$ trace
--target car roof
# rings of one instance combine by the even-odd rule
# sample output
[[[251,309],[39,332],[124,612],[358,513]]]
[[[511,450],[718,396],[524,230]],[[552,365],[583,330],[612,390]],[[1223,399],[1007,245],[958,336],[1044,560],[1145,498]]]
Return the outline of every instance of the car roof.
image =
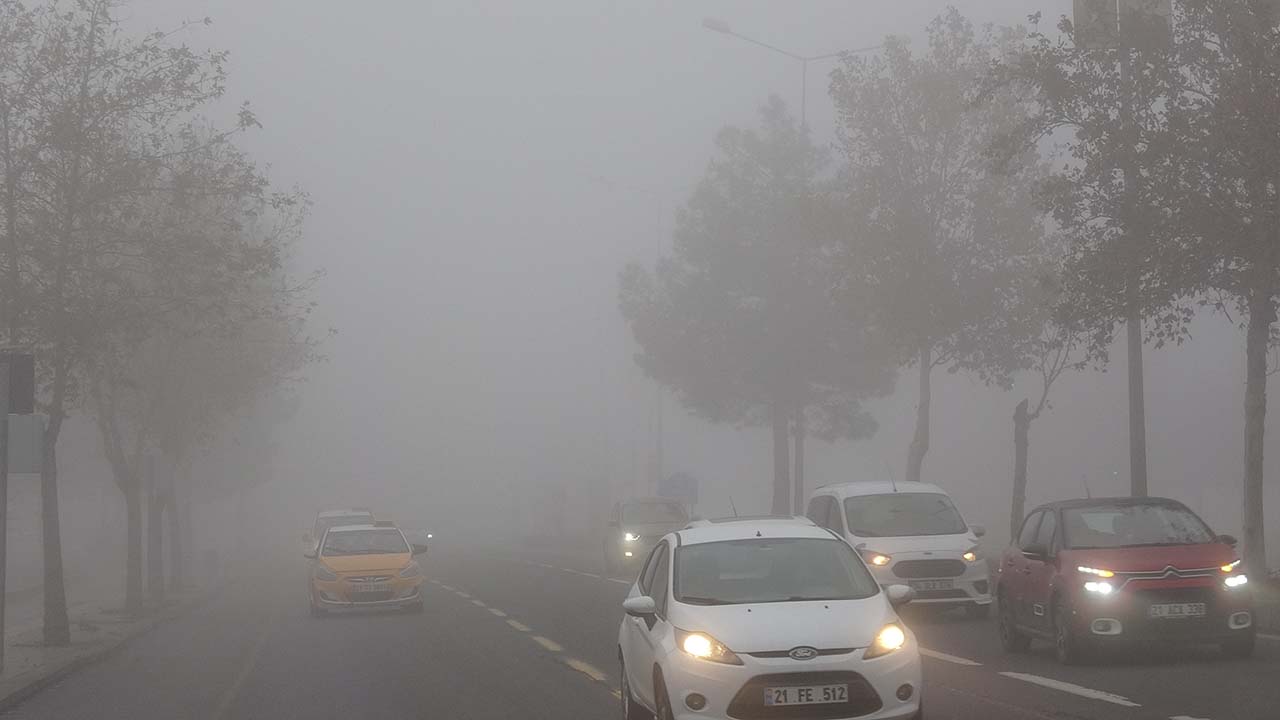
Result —
[[[362,516],[372,516],[373,514],[369,509],[345,509],[339,510],[322,511],[316,514],[318,519],[322,519],[357,515]]]
[[[1151,505],[1181,508],[1186,508],[1185,504],[1172,499],[1160,497],[1126,497],[1080,498],[1057,501],[1044,504],[1035,508],[1031,512],[1053,509],[1102,507]]]
[[[753,539],[758,537],[785,538],[833,539],[833,534],[828,530],[819,527],[808,521],[795,518],[767,517],[765,518],[739,518],[721,522],[700,521],[677,532],[681,545],[690,545],[735,540]]]
[[[917,493],[948,494],[940,487],[932,484],[915,482],[864,481],[833,484],[824,486],[818,489],[814,494],[832,494],[844,497],[850,497],[902,493]]]

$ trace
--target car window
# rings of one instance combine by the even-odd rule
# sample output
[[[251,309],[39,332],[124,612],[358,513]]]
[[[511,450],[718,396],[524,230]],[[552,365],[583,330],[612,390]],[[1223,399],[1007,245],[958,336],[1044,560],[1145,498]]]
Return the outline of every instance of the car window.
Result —
[[[839,504],[835,497],[825,496],[827,515],[826,522],[821,524],[841,535],[844,535],[844,525],[842,515]]]
[[[1035,512],[1027,517],[1024,523],[1018,538],[1018,547],[1025,548],[1034,544],[1042,512]]]
[[[821,526],[825,526],[827,517],[827,507],[823,502],[826,496],[818,496],[811,499],[808,508],[806,515],[809,519]]]
[[[656,559],[661,551],[665,549],[666,543],[659,543],[650,553],[641,572],[639,584],[642,593],[649,594],[657,564]]]
[[[1036,537],[1036,543],[1043,548],[1047,552],[1052,553],[1054,549],[1054,540],[1057,527],[1057,512],[1047,511],[1043,515]]]
[[[871,597],[879,591],[879,586],[852,549],[844,542],[831,538],[755,538],[684,546],[676,550],[676,577],[675,596],[680,602],[698,605],[718,605],[816,600],[838,600]]]
[[[659,551],[654,558],[655,571],[652,578],[649,595],[654,599],[659,615],[665,617],[667,605],[667,593],[669,581],[669,570],[667,546],[663,544],[658,547]]]
[[[850,532],[860,537],[891,537],[958,534],[966,533],[968,529],[948,496],[938,493],[890,493],[886,494],[848,497],[844,502],[845,512]]]
[[[1082,508],[1068,508],[1064,510],[1064,543],[1069,547],[1078,549],[1191,544],[1211,543],[1215,536],[1206,524],[1196,515],[1185,507],[1163,503],[1141,504],[1126,503]]]

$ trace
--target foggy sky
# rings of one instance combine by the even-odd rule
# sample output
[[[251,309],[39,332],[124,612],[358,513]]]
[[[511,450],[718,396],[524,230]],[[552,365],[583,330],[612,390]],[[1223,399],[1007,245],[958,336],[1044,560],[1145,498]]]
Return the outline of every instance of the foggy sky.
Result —
[[[187,41],[232,51],[230,87],[220,113],[250,99],[266,127],[244,140],[255,156],[271,163],[277,183],[304,185],[316,203],[300,264],[327,268],[317,326],[339,329],[326,348],[330,362],[311,371],[303,414],[290,426],[277,471],[277,493],[296,498],[302,523],[318,504],[362,501],[434,518],[483,516],[488,489],[594,475],[615,488],[634,487],[647,471],[655,393],[631,362],[632,344],[616,308],[616,271],[629,259],[652,260],[669,242],[674,212],[706,166],[716,131],[725,124],[751,125],[769,93],[778,93],[798,114],[800,66],[784,57],[701,28],[703,16],[719,17],[741,32],[806,55],[871,45],[887,34],[911,35],[922,52],[922,27],[950,3],[978,22],[1018,23],[1036,9],[1053,18],[1070,8],[1068,0],[1003,0],[623,2],[551,0],[499,2],[220,0],[137,0],[129,12],[138,28],[171,27],[184,18],[213,17]],[[1242,335],[1222,319],[1207,319],[1187,347],[1148,353],[1148,436],[1153,492],[1182,498],[1225,531],[1238,531],[1243,385]],[[1094,494],[1125,491],[1128,472],[1124,376],[1116,371],[1064,378],[1052,409],[1032,428],[1030,502],[1079,495],[1086,477]],[[1022,395],[999,392],[940,372],[935,382],[933,441],[924,476],[951,488],[971,520],[1004,526],[1012,465],[1011,412]],[[766,432],[714,428],[682,416],[667,400],[666,469],[688,471],[704,480],[704,512],[725,512],[730,491],[740,509],[765,510],[771,470]],[[901,474],[913,421],[914,387],[904,381],[895,396],[872,407],[883,429],[872,441],[838,447],[809,446],[810,484]],[[818,140],[833,139],[825,66],[817,64],[809,76],[809,119]]]

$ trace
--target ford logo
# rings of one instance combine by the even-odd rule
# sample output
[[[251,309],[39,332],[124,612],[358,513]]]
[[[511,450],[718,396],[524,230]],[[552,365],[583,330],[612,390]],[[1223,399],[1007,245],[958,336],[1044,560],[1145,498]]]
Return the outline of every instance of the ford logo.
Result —
[[[818,650],[812,647],[802,646],[790,650],[788,654],[793,660],[804,661],[815,658],[818,654]]]

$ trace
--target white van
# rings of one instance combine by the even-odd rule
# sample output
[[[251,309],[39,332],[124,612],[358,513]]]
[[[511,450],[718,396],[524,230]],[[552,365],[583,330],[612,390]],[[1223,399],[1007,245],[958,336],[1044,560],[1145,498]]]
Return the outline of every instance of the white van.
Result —
[[[915,589],[915,603],[964,608],[970,617],[987,617],[991,604],[989,570],[976,540],[985,533],[984,527],[967,525],[945,491],[936,486],[922,483],[856,482],[821,487],[814,492],[808,504],[807,516],[816,523],[842,536],[858,550],[881,585],[906,584]]]

